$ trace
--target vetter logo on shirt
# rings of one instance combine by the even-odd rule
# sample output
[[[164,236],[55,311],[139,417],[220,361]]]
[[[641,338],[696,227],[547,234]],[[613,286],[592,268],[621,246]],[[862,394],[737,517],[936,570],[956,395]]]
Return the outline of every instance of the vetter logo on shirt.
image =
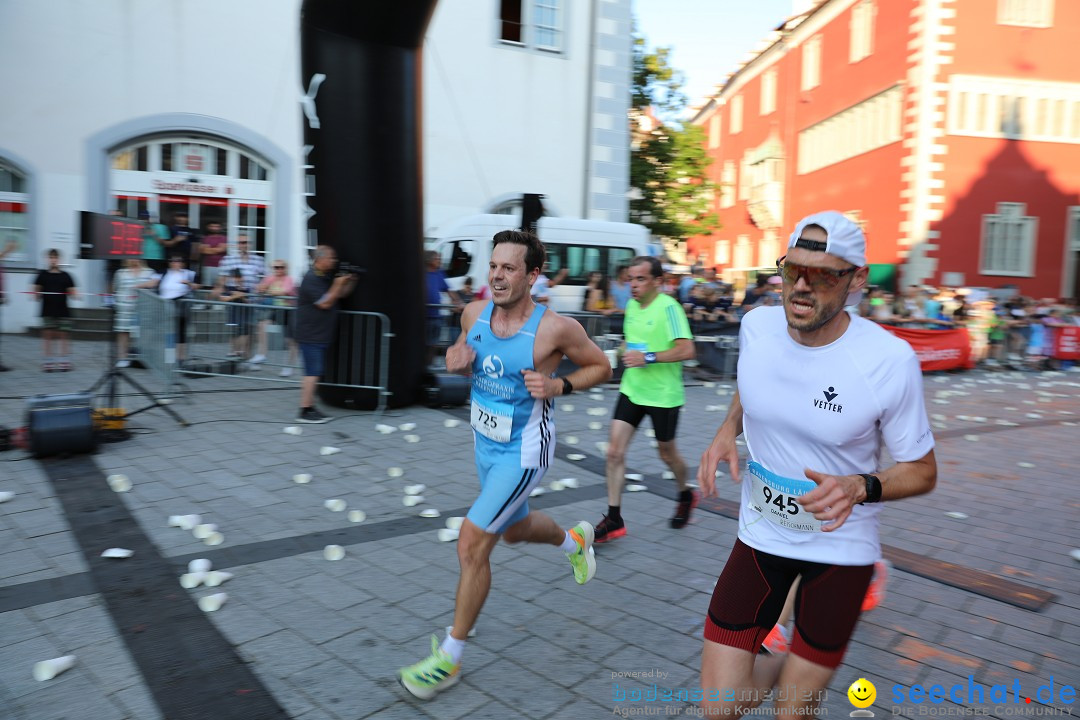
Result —
[[[835,391],[834,387],[830,386],[827,390],[821,392],[826,400],[814,399],[814,407],[821,409],[830,410],[837,413],[842,413],[842,405],[834,403],[833,400],[836,399],[839,393]]]
[[[493,378],[501,378],[504,373],[504,366],[502,360],[496,355],[489,355],[484,358],[482,365],[483,370],[488,377]]]

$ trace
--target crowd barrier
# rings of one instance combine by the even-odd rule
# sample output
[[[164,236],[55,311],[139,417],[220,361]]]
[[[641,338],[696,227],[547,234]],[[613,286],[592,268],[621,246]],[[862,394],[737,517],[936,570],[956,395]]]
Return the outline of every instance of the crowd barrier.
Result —
[[[166,300],[152,291],[140,290],[138,302],[138,337],[139,359],[172,392],[181,389],[180,378],[225,377],[298,384],[302,377],[298,349],[294,341],[296,307],[275,304],[280,298],[249,296],[244,303],[213,300],[198,292],[175,300]],[[328,351],[336,353],[337,382],[319,384],[376,391],[379,398],[376,411],[384,410],[388,395],[389,347],[392,335],[389,318],[381,313],[340,311],[337,341]]]

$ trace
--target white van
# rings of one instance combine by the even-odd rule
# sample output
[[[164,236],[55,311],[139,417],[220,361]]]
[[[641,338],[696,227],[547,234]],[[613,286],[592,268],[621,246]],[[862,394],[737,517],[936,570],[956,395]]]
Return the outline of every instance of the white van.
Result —
[[[551,289],[549,306],[560,312],[574,312],[583,310],[585,286],[589,272],[600,271],[613,281],[617,267],[628,264],[635,255],[660,255],[660,246],[650,242],[650,235],[645,227],[632,224],[542,216],[538,224],[538,235],[547,248],[547,277],[553,277],[565,267],[569,272],[559,285]],[[463,285],[465,277],[472,277],[474,291],[487,286],[488,268],[493,236],[500,231],[520,228],[519,215],[491,214],[470,216],[447,224],[438,237],[427,242],[427,248],[439,251],[450,288],[457,290]]]

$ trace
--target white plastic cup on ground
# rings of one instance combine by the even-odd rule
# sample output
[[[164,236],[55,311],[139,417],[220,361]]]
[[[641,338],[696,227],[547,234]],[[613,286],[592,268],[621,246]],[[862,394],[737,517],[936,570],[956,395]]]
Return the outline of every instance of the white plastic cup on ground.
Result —
[[[425,498],[421,495],[408,495],[403,497],[402,501],[404,506],[409,507],[413,507],[423,502]]]
[[[562,491],[565,487],[564,483],[559,480],[553,480],[549,485],[550,489],[555,492]]]
[[[223,534],[215,531],[202,540],[207,546],[215,546],[219,545],[223,543],[225,538]]]
[[[438,518],[441,514],[439,510],[434,508],[427,508],[419,512],[419,517],[430,518]]]
[[[199,599],[198,603],[198,607],[205,612],[213,612],[218,610],[224,605],[228,598],[228,593],[220,592]]]
[[[130,480],[126,475],[119,474],[108,475],[107,481],[111,489],[115,492],[127,492],[131,490],[132,484]]]
[[[123,559],[130,558],[135,553],[132,550],[123,548],[109,548],[102,552],[101,557],[108,558]]]
[[[342,451],[338,448],[330,446],[323,446],[320,450],[320,454],[325,456],[335,454]]]
[[[405,495],[419,495],[423,493],[426,489],[426,485],[422,484],[415,484],[404,487],[404,491]]]
[[[211,523],[197,525],[191,530],[195,538],[203,540],[209,537],[218,530],[218,525]]]
[[[211,570],[212,564],[210,560],[205,558],[198,558],[189,562],[188,567],[188,573],[207,572]]]
[[[0,493],[0,503],[4,503],[10,501],[14,497],[15,493],[10,491],[4,491]]]
[[[345,549],[339,545],[327,545],[323,551],[324,558],[329,561],[337,561],[343,559],[345,555]]]
[[[204,571],[198,571],[196,572],[191,572],[181,575],[180,580],[181,586],[186,589],[193,589],[197,587],[205,581],[207,573]]]
[[[69,669],[73,666],[76,660],[76,655],[68,655],[39,662],[34,665],[33,672],[33,677],[40,682],[50,680]]]
[[[409,434],[404,436],[405,440],[410,443],[417,443],[421,440],[420,436],[413,434]]]
[[[541,486],[536,486],[530,493],[530,497],[537,497],[545,494],[546,490]]]
[[[303,431],[301,427],[297,426],[288,426],[284,428],[284,432],[287,434],[299,436]]]
[[[201,516],[197,514],[190,514],[179,517],[177,526],[184,530],[191,531],[198,525],[201,523]]]
[[[396,432],[397,428],[395,427],[383,424],[375,424],[375,430],[383,434],[388,434]]]
[[[597,431],[602,429],[603,425],[601,422],[594,421],[588,423],[589,430]]]
[[[567,436],[565,439],[566,444],[571,445],[578,445],[579,439],[575,436]]]
[[[232,573],[221,571],[212,571],[207,573],[203,582],[208,587],[217,587],[234,577]]]
[[[633,482],[642,482],[644,478],[642,474],[638,473],[625,473],[625,480]]]
[[[357,523],[361,523],[365,521],[367,517],[366,512],[359,510],[354,510],[349,512],[347,517],[350,522]]]
[[[457,427],[460,423],[460,421],[456,419],[450,419],[444,420],[444,427],[449,428],[453,428]]]
[[[463,516],[453,516],[446,519],[445,525],[447,529],[456,530],[460,530],[461,526],[462,526],[465,519]]]
[[[404,423],[398,426],[400,431],[407,432],[412,431],[417,427],[416,423],[411,422],[409,423]]]
[[[388,476],[391,478],[397,478],[403,476],[404,472],[402,468],[398,467],[390,467],[387,471]]]
[[[575,478],[564,478],[560,481],[565,489],[566,488],[575,489],[579,487],[579,481]]]
[[[335,512],[341,512],[345,510],[347,506],[346,500],[335,498],[324,501],[324,507],[329,510]]]
[[[458,539],[460,531],[456,529],[442,528],[437,531],[437,537],[440,542],[452,542]]]
[[[312,475],[305,473],[298,473],[293,476],[294,483],[299,484],[309,484],[312,479]]]

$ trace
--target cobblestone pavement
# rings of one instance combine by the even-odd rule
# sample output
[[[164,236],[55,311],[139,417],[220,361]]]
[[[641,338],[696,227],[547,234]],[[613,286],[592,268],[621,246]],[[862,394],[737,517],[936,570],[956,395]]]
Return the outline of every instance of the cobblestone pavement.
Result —
[[[693,715],[691,704],[662,697],[697,687],[703,620],[714,581],[736,537],[737,523],[722,511],[738,497],[732,483],[681,532],[667,528],[674,494],[645,432],[639,433],[628,456],[629,470],[643,474],[649,491],[626,494],[624,509],[630,535],[598,550],[598,576],[584,588],[574,584],[568,562],[554,547],[497,547],[493,557],[493,589],[465,655],[463,682],[431,703],[414,702],[395,684],[395,669],[427,654],[430,636],[450,623],[457,572],[455,545],[436,540],[446,516],[463,515],[476,492],[470,432],[463,411],[411,407],[379,416],[335,410],[335,421],[291,435],[298,389],[265,382],[214,378],[187,381],[190,392],[172,405],[191,425],[185,429],[156,409],[130,419],[134,437],[71,460],[36,461],[17,449],[0,455],[0,490],[15,493],[0,509],[0,717],[19,720],[286,717],[306,720],[417,717],[606,717],[615,714]],[[1080,373],[969,373],[926,376],[925,389],[937,436],[940,479],[934,494],[890,505],[883,514],[882,542],[926,561],[897,564],[882,607],[864,616],[822,707],[822,714],[848,716],[846,688],[861,676],[876,684],[875,714],[954,712],[999,699],[998,714],[1021,715],[1072,708],[1066,687],[1080,685],[1080,565],[1069,554],[1079,545]],[[580,486],[534,499],[562,524],[598,519],[604,509],[603,444],[616,393],[611,387],[558,401],[559,451],[545,481],[576,477]],[[0,375],[0,423],[22,424],[28,395],[86,390],[104,369],[105,344],[76,343],[74,372],[44,375],[37,369],[38,342],[8,335],[2,339],[3,361],[16,369]],[[733,383],[691,382],[677,439],[691,467],[696,462],[726,411]],[[219,588],[182,589],[177,579],[198,556],[235,576]],[[225,542],[212,548],[168,523],[169,516],[192,513],[217,526]],[[31,677],[35,662],[64,655],[78,657],[72,669],[45,683]],[[1040,608],[1033,611],[993,597],[1005,580]],[[323,507],[333,497],[367,514],[362,524]],[[198,611],[195,601],[224,589],[229,599],[216,613]],[[920,703],[917,686],[956,691],[941,704]],[[104,478],[120,472],[131,478],[131,492],[111,493]],[[403,486],[427,484],[420,506],[403,505]],[[343,561],[326,561],[321,550],[331,542],[346,548]],[[113,545],[137,550],[129,560],[100,558]],[[130,375],[157,390],[149,371],[131,370]],[[416,427],[381,435],[375,425],[403,426]],[[419,509],[439,508],[441,519],[420,518]],[[127,397],[128,410],[144,405],[143,398]],[[294,483],[296,473],[311,474],[310,484]]]

